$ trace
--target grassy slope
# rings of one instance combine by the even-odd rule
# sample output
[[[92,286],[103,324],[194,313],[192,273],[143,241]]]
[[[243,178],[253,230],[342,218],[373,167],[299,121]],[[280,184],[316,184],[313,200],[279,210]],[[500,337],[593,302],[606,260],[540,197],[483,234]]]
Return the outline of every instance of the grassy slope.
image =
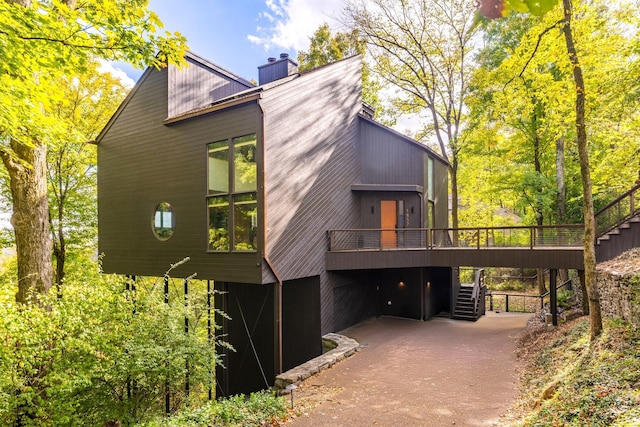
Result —
[[[518,354],[522,364],[522,392],[507,418],[509,426],[640,426],[640,332],[637,328],[617,320],[607,319],[604,334],[593,343],[589,342],[589,323],[585,316],[570,321],[553,330],[548,331],[542,326],[530,326],[520,339]]]

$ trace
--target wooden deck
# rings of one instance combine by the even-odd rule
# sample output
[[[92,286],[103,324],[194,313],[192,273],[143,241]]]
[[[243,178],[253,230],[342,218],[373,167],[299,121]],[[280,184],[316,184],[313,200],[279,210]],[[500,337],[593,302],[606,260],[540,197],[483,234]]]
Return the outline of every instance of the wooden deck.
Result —
[[[325,268],[330,271],[394,268],[463,266],[574,269],[583,269],[583,252],[582,243],[583,227],[579,225],[568,225],[564,226],[532,227],[510,227],[449,229],[333,230],[329,232],[329,250],[325,255]],[[388,233],[394,233],[397,237],[394,245],[389,245]]]

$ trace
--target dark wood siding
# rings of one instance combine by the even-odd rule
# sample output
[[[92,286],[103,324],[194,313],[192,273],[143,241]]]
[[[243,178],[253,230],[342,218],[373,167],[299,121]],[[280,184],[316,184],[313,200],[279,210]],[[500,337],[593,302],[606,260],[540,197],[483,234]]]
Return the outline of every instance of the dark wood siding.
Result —
[[[320,317],[321,310],[320,303],[320,276],[283,282],[283,316],[282,320],[283,336],[283,371],[286,371],[322,354],[321,322]]]
[[[355,271],[357,272],[329,273],[329,277],[334,283],[333,299],[334,313],[334,330],[339,331],[379,314],[379,307],[378,288],[377,288],[374,275],[366,271]]]
[[[468,249],[457,248],[453,249],[409,250],[392,250],[349,252],[326,252],[326,269],[332,271],[392,268],[423,267],[450,267],[461,266],[494,267],[539,268],[583,269],[583,252],[581,248],[536,249],[532,250],[523,248],[475,249]]]
[[[167,126],[163,124],[167,110],[167,87],[168,73],[166,69],[149,73],[99,143],[98,152],[99,251],[104,254],[103,267],[106,272],[137,275],[162,276],[172,264],[188,256],[192,260],[171,273],[177,278],[197,272],[199,278],[249,283],[261,283],[260,253],[207,253],[207,207],[206,203],[207,179],[207,143],[221,139],[253,133],[261,134],[261,112],[256,102]],[[152,231],[152,217],[157,204],[164,201],[171,204],[176,214],[176,231],[168,241],[158,241]]]
[[[327,230],[337,228],[356,228],[359,223],[359,212],[356,197],[349,187],[359,179],[358,144],[358,114],[361,108],[360,58],[351,58],[303,75],[285,84],[266,91],[261,102],[264,111],[265,143],[266,252],[278,274],[285,280],[321,275],[322,321],[322,332],[332,331],[332,285],[324,269],[324,253],[327,248]],[[264,267],[264,282],[272,276],[269,269]]]
[[[404,141],[401,137],[390,131],[371,123],[367,120],[360,120],[361,136],[361,155],[362,183],[369,184],[405,184],[424,185],[422,150],[414,145]]]
[[[262,85],[287,77],[298,72],[298,67],[294,62],[287,58],[288,59],[280,59],[270,63],[258,67],[259,75],[259,84]]]
[[[421,320],[423,309],[422,305],[423,273],[422,268],[405,268],[403,269],[390,269],[380,270],[372,278],[372,285],[375,284],[379,289],[379,309],[381,315],[396,316]]]
[[[169,94],[168,99],[168,117],[170,117],[208,105],[213,102],[227,97],[251,87],[222,74],[187,56],[187,67],[179,69],[175,66],[168,67],[169,78],[168,83]]]
[[[599,241],[595,248],[597,261],[602,262],[609,260],[632,248],[640,247],[640,221],[638,221],[638,217],[633,218],[617,230],[619,234],[610,235],[608,240]]]
[[[220,282],[215,282],[215,289],[223,293],[215,298],[216,308],[227,314],[232,320],[216,315],[216,325],[222,326],[222,331],[225,335],[222,339],[234,346],[235,351],[222,347],[218,349],[218,354],[222,359],[224,366],[216,365],[216,397],[226,397],[242,393],[246,394],[267,388],[274,383],[276,374],[275,321],[275,285],[259,286]]]

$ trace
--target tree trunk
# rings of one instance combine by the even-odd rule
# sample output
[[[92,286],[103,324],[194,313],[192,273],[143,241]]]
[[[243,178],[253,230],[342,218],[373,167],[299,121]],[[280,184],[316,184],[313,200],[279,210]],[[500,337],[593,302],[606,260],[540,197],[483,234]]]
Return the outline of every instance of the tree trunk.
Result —
[[[64,155],[64,150],[62,150],[57,158],[55,162],[55,175],[57,178],[53,184],[57,189],[56,202],[53,207],[54,211],[50,213],[49,217],[50,221],[50,226],[53,236],[53,255],[55,259],[55,284],[58,297],[62,298],[62,289],[65,277],[66,247],[66,242],[63,223],[65,212],[66,192],[67,188],[63,184],[63,173],[62,166]],[[54,213],[57,219],[57,224],[53,223]]]
[[[457,156],[453,155],[452,158],[452,163],[450,167],[451,185],[451,218],[452,222],[451,227],[457,229],[459,224],[458,215],[458,190],[457,173],[458,165]],[[458,243],[458,234],[457,230],[453,232],[452,240],[455,247]]]
[[[557,196],[556,200],[557,218],[557,224],[567,224],[566,211],[566,195],[565,172],[565,146],[563,137],[559,137],[556,141],[556,182]],[[560,269],[558,272],[562,283],[566,282],[569,278],[568,271],[567,269]]]
[[[583,314],[588,315],[589,313],[589,301],[586,287],[585,282],[585,275],[584,270],[578,270],[578,274],[580,282],[580,285],[582,296],[581,306]]]
[[[547,291],[545,281],[544,273],[544,269],[538,267],[537,271],[537,275],[538,291],[540,295],[545,294]]]
[[[61,226],[57,232],[58,236],[57,238],[58,240],[53,243],[53,254],[55,258],[56,262],[55,280],[57,291],[58,297],[62,297],[62,289],[65,277],[66,248],[66,244],[65,237]]]
[[[577,144],[579,156],[583,194],[583,208],[585,229],[584,240],[584,254],[585,284],[589,301],[589,315],[592,341],[602,333],[602,322],[599,291],[596,280],[595,233],[595,221],[587,142],[587,136],[585,124],[585,89],[582,72],[574,43],[571,26],[572,12],[572,5],[571,0],[563,0],[564,17],[565,23],[563,30],[568,54],[572,65],[576,92],[576,120]]]
[[[13,206],[13,212],[11,220],[14,230],[16,241],[18,272],[18,291],[16,295],[16,302],[27,303],[34,297],[47,293],[52,286],[52,265],[51,261],[52,245],[49,227],[49,212],[48,208],[46,146],[34,140],[34,146],[28,146],[11,139],[12,153],[4,150],[0,152],[4,164],[8,171],[9,175]]]
[[[566,195],[565,172],[565,155],[564,138],[560,136],[556,141],[556,178],[557,196],[556,203],[558,219],[558,223],[562,224],[566,223]]]

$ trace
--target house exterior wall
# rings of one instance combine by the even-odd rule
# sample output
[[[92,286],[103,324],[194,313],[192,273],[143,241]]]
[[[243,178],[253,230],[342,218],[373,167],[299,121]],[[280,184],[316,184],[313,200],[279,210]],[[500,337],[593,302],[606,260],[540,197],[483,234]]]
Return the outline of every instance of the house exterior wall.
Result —
[[[397,134],[367,120],[360,119],[361,143],[360,160],[362,172],[362,184],[405,184],[424,185],[423,163],[421,154],[422,150],[414,145],[404,141]]]
[[[405,224],[405,228],[421,228],[421,200],[419,194],[415,192],[360,192],[362,228],[367,229],[377,229],[381,228],[380,204],[381,200],[403,200],[405,208],[408,212],[407,220],[409,224]]]
[[[405,205],[409,210],[413,209],[407,228],[425,228],[429,227],[427,209],[429,181],[427,162],[429,158],[433,159],[434,196],[435,228],[448,228],[448,165],[437,155],[418,143],[366,119],[361,119],[360,125],[361,133],[361,164],[363,184],[392,185],[415,185],[423,188],[422,196],[418,192],[410,193],[363,192],[361,196],[361,212],[364,228],[380,228],[380,219],[376,209],[380,200],[405,200]],[[370,212],[374,205],[374,214]],[[422,202],[425,206],[421,207]]]
[[[188,65],[180,69],[175,66],[168,66],[168,117],[172,117],[177,115],[206,105],[252,87],[250,84],[231,79],[215,69],[214,65],[210,67],[187,55],[186,61]]]
[[[245,283],[261,283],[260,250],[255,253],[207,253],[207,144],[221,139],[256,133],[260,146],[262,130],[260,109],[255,102],[166,126],[163,122],[167,115],[168,70],[152,70],[145,75],[117,118],[111,124],[98,146],[99,252],[104,254],[103,267],[105,272],[135,275],[163,276],[170,265],[190,256],[189,262],[171,272],[173,277],[185,277],[196,272],[199,278]],[[173,236],[165,241],[158,240],[152,232],[152,216],[159,202],[169,202],[175,211],[176,227]]]
[[[275,300],[276,291],[274,285],[257,286],[248,284],[231,283],[215,281],[215,289],[220,292],[214,299],[216,309],[220,310],[215,316],[215,324],[222,327],[223,340],[234,346],[235,351],[225,347],[218,347],[218,354],[224,366],[216,365],[216,397],[228,396],[260,390],[273,385],[277,371],[276,366],[277,353],[275,337]],[[219,316],[220,311],[226,313],[229,317]],[[247,330],[252,335],[249,339]]]
[[[328,245],[326,230],[337,228],[356,228],[359,224],[359,209],[355,195],[350,191],[350,186],[359,179],[358,142],[358,114],[361,108],[360,58],[355,57],[313,71],[289,82],[266,91],[260,103],[264,112],[264,166],[266,241],[265,254],[283,281],[312,276],[321,276],[322,332],[333,330],[333,284],[324,267],[324,255]],[[266,264],[263,268],[263,281],[267,282],[273,278],[271,270]]]

